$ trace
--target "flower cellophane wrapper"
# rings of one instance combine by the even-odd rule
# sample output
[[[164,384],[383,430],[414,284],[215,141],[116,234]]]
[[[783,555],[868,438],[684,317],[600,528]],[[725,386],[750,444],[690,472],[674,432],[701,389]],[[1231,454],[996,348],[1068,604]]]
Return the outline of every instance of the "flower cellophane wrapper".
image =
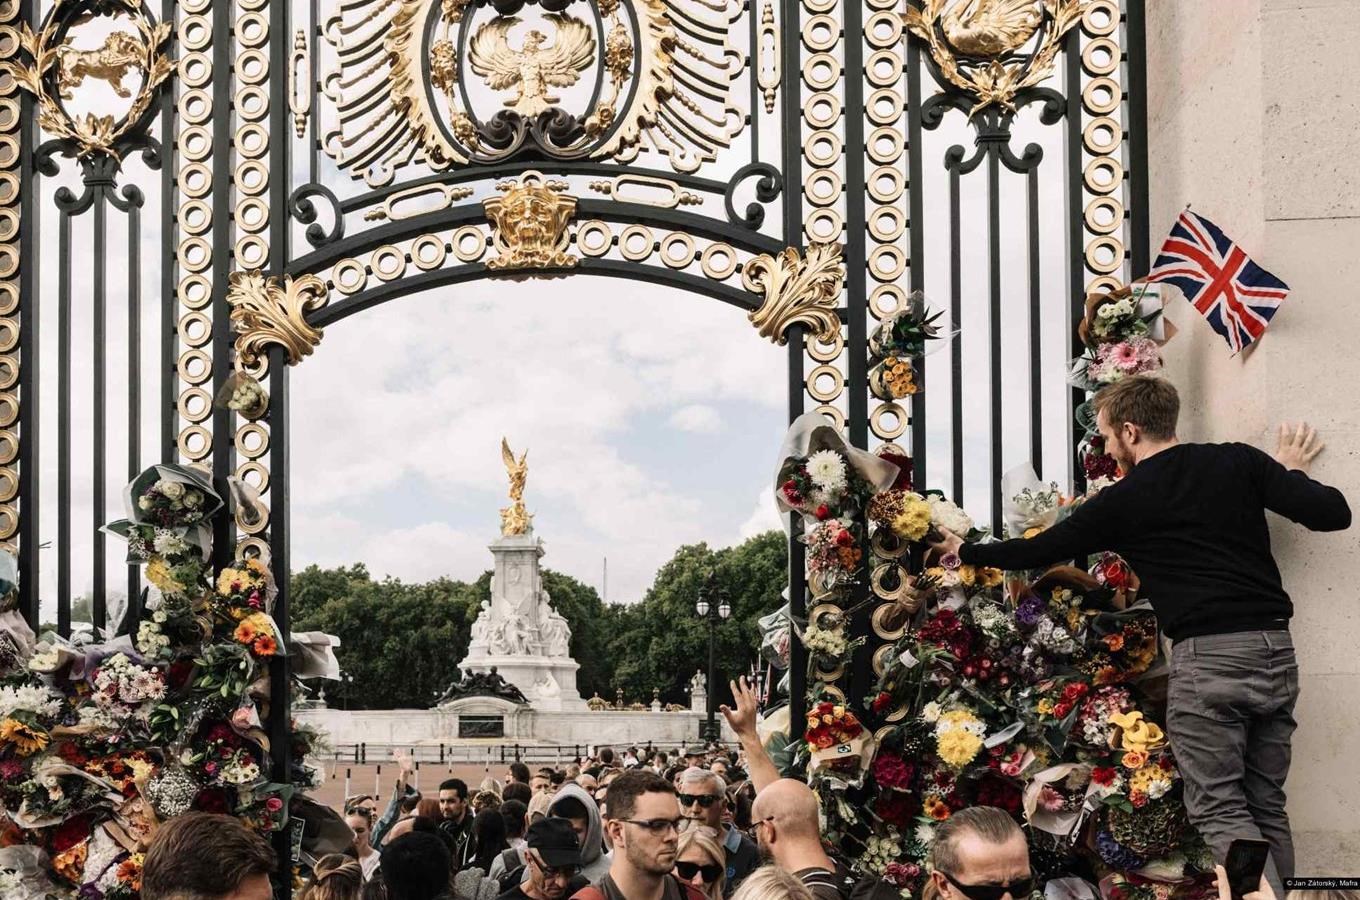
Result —
[[[293,675],[302,678],[323,678],[331,680],[339,680],[340,668],[333,648],[340,646],[340,639],[336,636],[317,631],[290,633],[289,645]]]
[[[874,737],[867,731],[848,741],[827,748],[811,750],[810,757],[809,774],[828,768],[852,759],[856,760],[857,766],[853,773],[838,767],[834,769],[835,777],[841,777],[849,786],[856,787],[861,783],[875,752],[876,744]]]
[[[797,418],[789,427],[778,455],[779,462],[773,480],[775,498],[787,532],[789,525],[786,514],[796,511],[788,502],[780,488],[799,461],[820,450],[832,450],[844,457],[849,465],[876,493],[885,490],[893,484],[899,473],[898,466],[871,453],[848,445],[840,433],[826,417],[818,413],[807,413]]]

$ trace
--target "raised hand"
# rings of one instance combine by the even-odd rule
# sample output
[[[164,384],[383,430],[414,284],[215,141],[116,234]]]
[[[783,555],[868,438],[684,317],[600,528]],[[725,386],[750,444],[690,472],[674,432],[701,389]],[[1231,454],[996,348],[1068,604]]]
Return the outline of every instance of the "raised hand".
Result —
[[[719,709],[735,733],[739,736],[755,734],[758,703],[755,692],[743,675],[739,680],[728,682],[736,705],[735,709],[724,704]]]
[[[1279,428],[1278,447],[1274,458],[1286,468],[1307,473],[1313,461],[1324,448],[1323,443],[1318,439],[1316,430],[1301,421],[1295,429],[1287,423],[1282,423]]]

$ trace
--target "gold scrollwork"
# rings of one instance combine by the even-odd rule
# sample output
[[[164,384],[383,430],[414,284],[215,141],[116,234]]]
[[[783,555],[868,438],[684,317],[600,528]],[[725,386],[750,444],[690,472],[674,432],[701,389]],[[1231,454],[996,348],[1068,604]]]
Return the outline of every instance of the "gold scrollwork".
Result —
[[[305,321],[307,314],[325,306],[328,296],[325,283],[315,275],[284,276],[282,283],[274,276],[264,276],[257,270],[232,273],[227,294],[231,322],[238,335],[235,345],[238,361],[244,366],[253,366],[261,359],[269,345],[276,344],[283,348],[289,364],[294,365],[311,353],[322,337],[322,332]]]
[[[742,280],[747,290],[757,291],[765,297],[760,308],[749,313],[748,317],[761,335],[781,345],[786,343],[786,330],[796,324],[808,326],[812,336],[829,343],[841,328],[838,310],[845,274],[841,245],[837,243],[812,243],[804,256],[790,246],[776,256],[764,254],[753,257],[743,269]]]
[[[530,171],[525,173],[519,182],[503,182],[496,187],[505,195],[484,201],[486,214],[493,227],[493,240],[499,255],[487,261],[487,268],[495,270],[517,268],[573,268],[579,259],[566,251],[569,241],[567,227],[575,213],[578,198],[561,192],[568,186],[565,182],[543,179],[541,173]]]
[[[25,22],[19,27],[18,45],[30,59],[28,63],[9,61],[0,63],[0,70],[38,99],[39,123],[45,132],[74,143],[79,158],[97,154],[118,155],[117,142],[140,122],[149,109],[161,84],[175,71],[174,62],[160,50],[170,37],[172,24],[153,22],[136,0],[117,0],[103,5],[74,3],[62,11],[56,7],[39,32],[33,32]],[[73,92],[87,77],[105,81],[118,96],[133,100],[122,118],[89,112],[77,120],[68,113],[60,100],[73,98]],[[112,30],[99,48],[84,50],[73,47],[68,40],[59,40],[63,27],[83,16],[112,18],[112,14],[126,14],[138,33]],[[121,83],[132,69],[141,75],[141,85],[135,96]]]
[[[944,80],[977,99],[969,115],[993,104],[1014,112],[1013,100],[1017,92],[1040,83],[1051,75],[1063,36],[1082,20],[1084,0],[1027,0],[923,0],[919,8],[909,5],[901,15],[905,26],[926,44]],[[1013,54],[1042,31],[1038,45],[1032,54],[1018,60],[1013,58]]]

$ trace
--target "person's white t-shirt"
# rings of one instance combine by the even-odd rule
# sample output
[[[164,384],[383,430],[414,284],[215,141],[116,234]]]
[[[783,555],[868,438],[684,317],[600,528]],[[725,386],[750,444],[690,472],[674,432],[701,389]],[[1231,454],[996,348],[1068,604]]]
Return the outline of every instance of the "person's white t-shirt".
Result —
[[[364,882],[369,881],[378,870],[380,865],[381,854],[377,852],[373,852],[360,860]]]

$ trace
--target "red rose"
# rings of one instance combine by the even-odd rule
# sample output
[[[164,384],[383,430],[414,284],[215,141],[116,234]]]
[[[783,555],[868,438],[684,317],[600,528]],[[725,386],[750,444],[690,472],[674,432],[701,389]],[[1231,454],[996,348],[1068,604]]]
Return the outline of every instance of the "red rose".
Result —
[[[820,521],[823,521],[830,517],[830,510],[826,504],[821,504],[816,508],[815,513],[816,518]]]
[[[1103,786],[1110,786],[1114,781],[1117,775],[1116,769],[1112,767],[1097,767],[1092,770],[1091,777],[1096,784]]]
[[[843,529],[836,534],[835,543],[841,547],[848,547],[852,545],[854,541],[854,537],[849,530]]]
[[[53,830],[51,838],[51,852],[55,854],[61,853],[89,838],[93,817],[89,814],[80,814],[66,820],[59,825]]]
[[[270,796],[265,802],[266,808],[272,812],[277,812],[282,808],[283,804],[281,799],[276,796]]]

